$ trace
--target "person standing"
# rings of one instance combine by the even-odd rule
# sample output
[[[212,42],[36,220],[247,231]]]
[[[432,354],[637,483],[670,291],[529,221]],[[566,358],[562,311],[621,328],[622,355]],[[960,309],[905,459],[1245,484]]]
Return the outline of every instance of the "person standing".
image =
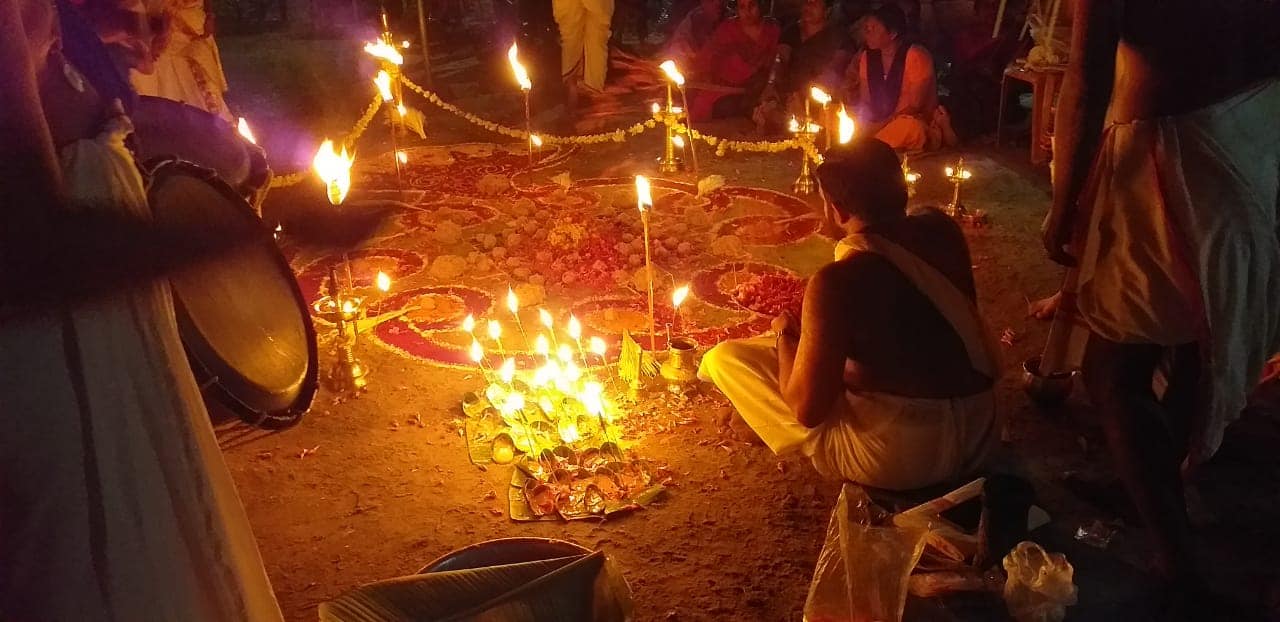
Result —
[[[1154,572],[1171,586],[1167,593],[1195,604],[1200,581],[1196,574],[1182,480],[1216,453],[1227,425],[1237,418],[1268,357],[1280,348],[1280,242],[1277,238],[1280,160],[1280,92],[1273,35],[1280,23],[1280,5],[1263,0],[1211,4],[1195,0],[1076,0],[1069,66],[1058,103],[1053,207],[1045,222],[1043,242],[1052,260],[1078,269],[1076,308],[1091,332],[1083,363],[1086,384],[1104,423],[1107,440],[1121,478],[1155,541]],[[1158,395],[1153,389],[1153,378],[1160,368],[1168,387]]]
[[[130,70],[130,81],[139,94],[164,98],[199,108],[233,123],[234,119],[227,105],[225,96],[228,86],[214,34],[214,17],[206,0],[165,0],[154,6],[148,6],[148,11],[163,27],[155,43],[155,57],[152,71],[146,72],[136,69]]]
[[[102,43],[69,3],[43,0],[0,0],[0,177],[0,291],[16,294],[0,299],[0,601],[0,619],[70,621],[165,620],[279,622],[281,614],[180,340],[166,276],[169,268],[214,259],[251,235],[249,231],[204,231],[160,225],[152,221],[142,177],[124,141],[132,128],[119,103],[123,79],[115,74]]]
[[[614,0],[552,0],[553,15],[560,33],[562,60],[562,76],[573,91],[581,85],[588,93],[599,94],[603,92],[608,65],[610,30],[614,9]]]

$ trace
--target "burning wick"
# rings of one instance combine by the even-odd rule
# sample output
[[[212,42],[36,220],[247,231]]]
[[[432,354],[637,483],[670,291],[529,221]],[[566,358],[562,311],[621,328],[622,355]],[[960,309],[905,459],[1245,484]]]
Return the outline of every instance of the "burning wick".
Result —
[[[674,146],[680,149],[684,149],[685,145],[683,138],[679,135],[672,135],[672,142]]]
[[[381,97],[384,102],[390,102],[393,98],[393,94],[391,86],[391,78],[388,72],[381,70],[375,75],[374,82],[376,87]]]
[[[510,385],[512,384],[514,378],[516,367],[514,358],[507,357],[504,361],[499,370],[499,376],[503,383]]]
[[[535,353],[544,357],[545,361],[549,361],[550,349],[550,344],[545,334],[540,334],[536,336],[534,348]]]
[[[403,64],[404,58],[394,46],[380,40],[379,41],[366,43],[363,49],[367,53],[382,60],[398,66]]]
[[[402,164],[407,164],[408,159],[406,151],[401,150],[396,152],[396,156],[398,161]]]
[[[340,153],[334,151],[334,145],[333,141],[326,139],[321,145],[313,159],[313,168],[322,181],[326,184],[328,199],[332,205],[340,205],[345,199],[351,184],[350,170],[353,160],[344,146]]]
[[[582,333],[582,327],[580,322],[575,316],[571,314],[568,324],[568,335],[575,340],[580,356],[582,356],[585,363],[585,356],[583,352],[581,337]]]
[[[689,292],[689,285],[684,285],[674,290],[672,296],[673,312],[673,330],[678,336],[679,332],[680,307],[686,298]]]
[[[473,314],[468,314],[463,320],[460,328],[469,334],[473,334],[476,324]]]
[[[404,40],[400,43],[403,49],[407,49],[410,47],[410,43],[408,40]]]
[[[841,106],[837,114],[838,124],[838,142],[843,145],[849,143],[852,139],[855,133],[855,124],[853,118],[848,115],[844,106]]]
[[[405,105],[399,102],[396,107],[397,112],[402,120],[407,114],[407,109]]]
[[[502,328],[499,322],[495,320],[489,320],[487,326],[488,335],[497,345],[501,355],[505,356],[505,351],[500,338],[502,334]]]
[[[832,100],[831,96],[827,94],[824,90],[816,86],[811,86],[810,95],[813,99],[825,108]]]
[[[273,235],[274,239],[278,240],[283,232],[282,224],[277,224],[274,230]]]
[[[674,61],[672,60],[666,60],[659,65],[659,66],[671,81],[680,87],[683,87],[685,83],[685,78],[678,69]]]
[[[487,378],[487,372],[485,368],[484,361],[485,356],[483,348],[479,342],[473,337],[469,350],[469,355],[472,361],[478,365],[483,377]]]
[[[551,338],[553,344],[558,345],[558,340],[555,333],[553,318],[551,314],[543,308],[539,308],[539,317],[541,324],[547,328],[550,334]]]
[[[519,302],[517,297],[510,285],[506,299],[507,308],[514,317],[526,348],[528,348],[529,343],[519,315]]]
[[[539,148],[543,145],[543,141],[540,136],[536,134],[532,134],[530,137],[531,142],[535,148]]]
[[[527,91],[531,89],[532,85],[531,80],[527,71],[523,65],[519,61],[517,44],[513,42],[507,53],[507,56],[513,72],[514,77],[522,90]]]
[[[569,363],[573,360],[572,349],[566,344],[561,344],[557,351],[557,358],[564,363]]]
[[[246,140],[252,144],[257,144],[257,141],[247,121],[244,117],[239,117],[237,124],[237,132]]]
[[[380,291],[384,293],[388,292],[392,283],[391,279],[385,272],[379,271],[376,276],[375,281],[376,288]]]

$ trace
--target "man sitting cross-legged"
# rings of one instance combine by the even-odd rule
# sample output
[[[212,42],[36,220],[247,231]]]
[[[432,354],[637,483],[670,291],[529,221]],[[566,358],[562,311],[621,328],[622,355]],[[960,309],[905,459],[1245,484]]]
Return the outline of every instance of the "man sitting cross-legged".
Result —
[[[976,471],[999,440],[993,389],[996,359],[977,307],[969,251],[961,230],[950,218],[933,209],[908,214],[906,190],[898,159],[889,145],[868,137],[830,152],[817,172],[829,210],[847,235],[836,247],[835,261],[821,268],[807,284],[801,322],[785,313],[774,321],[775,336],[728,341],[708,351],[698,375],[718,385],[753,431],[777,454],[801,450],[824,475],[885,489],[906,490],[954,480]]]

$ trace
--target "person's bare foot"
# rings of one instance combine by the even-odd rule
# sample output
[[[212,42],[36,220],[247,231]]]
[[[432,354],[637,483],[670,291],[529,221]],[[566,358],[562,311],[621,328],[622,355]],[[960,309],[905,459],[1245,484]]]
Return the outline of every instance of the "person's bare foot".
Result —
[[[732,406],[727,406],[717,413],[716,418],[717,425],[723,434],[735,440],[755,445],[765,445],[762,440]]]

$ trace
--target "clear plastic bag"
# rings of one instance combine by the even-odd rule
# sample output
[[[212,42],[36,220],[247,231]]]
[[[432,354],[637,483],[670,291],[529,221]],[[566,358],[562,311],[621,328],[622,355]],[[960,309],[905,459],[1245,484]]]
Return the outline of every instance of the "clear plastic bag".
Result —
[[[1010,615],[1019,622],[1060,622],[1064,619],[1067,607],[1077,602],[1077,588],[1073,582],[1073,567],[1062,554],[1050,554],[1036,543],[1024,541],[1006,556],[1002,563],[1008,576],[1004,588],[1004,598]]]
[[[874,505],[860,486],[845,484],[831,517],[804,609],[804,619],[808,622],[897,622],[901,620],[909,585],[909,577],[924,548],[925,529],[913,527],[898,527],[888,524],[884,511]]]

